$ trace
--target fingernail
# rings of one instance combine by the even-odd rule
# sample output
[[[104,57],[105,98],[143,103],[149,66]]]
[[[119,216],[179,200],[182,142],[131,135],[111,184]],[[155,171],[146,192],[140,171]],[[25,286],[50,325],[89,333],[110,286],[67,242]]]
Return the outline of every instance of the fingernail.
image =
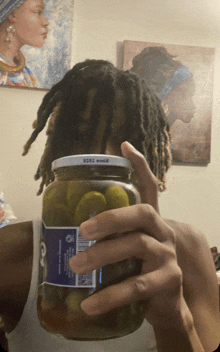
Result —
[[[97,220],[96,220],[92,218],[93,219],[90,219],[84,222],[80,225],[80,233],[84,236],[82,237],[86,236],[85,237],[89,236],[91,239],[91,235],[92,235],[96,233],[97,233]]]
[[[128,145],[130,149],[135,151],[136,149],[135,148],[130,142],[126,141],[126,142]]]

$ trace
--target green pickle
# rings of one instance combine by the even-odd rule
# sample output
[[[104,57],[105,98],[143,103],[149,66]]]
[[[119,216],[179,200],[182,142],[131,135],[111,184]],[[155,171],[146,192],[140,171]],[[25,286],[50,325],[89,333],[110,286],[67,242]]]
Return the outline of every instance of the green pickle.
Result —
[[[83,195],[89,191],[88,186],[87,184],[83,183],[69,181],[68,184],[66,196],[66,201],[69,209],[72,215],[74,215],[75,210],[80,200],[83,196]]]
[[[71,226],[72,221],[71,214],[68,209],[68,208],[65,204],[61,204],[53,203],[55,204],[51,204],[50,209],[51,211],[47,213],[46,214],[44,217],[44,221],[47,225],[48,226]]]
[[[83,314],[83,312],[80,306],[80,304],[87,296],[86,292],[82,289],[79,292],[77,291],[70,292],[67,296],[65,300],[65,303],[68,309],[68,310],[73,311],[77,311],[82,314]]]
[[[107,286],[118,283],[131,276],[139,274],[141,269],[141,261],[131,258],[119,262],[102,267],[102,281],[99,282],[98,271],[96,271],[96,283],[95,287],[82,287],[58,286],[45,282],[39,285],[38,300],[38,316],[42,327],[50,333],[61,335],[68,339],[79,340],[104,340],[124,336],[138,329],[141,325],[144,319],[144,310],[142,302],[136,302],[114,309],[109,312],[99,315],[89,316],[81,309],[80,305],[83,300]],[[115,175],[120,174],[121,169],[114,169],[110,170],[110,176],[113,172],[112,179],[105,172],[102,176],[102,169],[99,168],[100,177],[97,177],[97,172],[93,175],[94,167],[90,169],[85,167],[86,173],[81,166],[77,170],[77,178],[73,170],[64,177],[63,174],[57,176],[52,184],[48,186],[44,194],[43,203],[42,219],[46,227],[79,227],[81,223],[104,211],[128,206],[140,202],[140,198],[137,191],[123,175],[117,179]],[[82,170],[83,177],[78,177]]]
[[[108,209],[115,209],[117,208],[129,206],[129,199],[128,195],[124,189],[120,186],[111,186],[107,188],[105,192],[105,197]]]
[[[73,221],[74,226],[79,226],[81,223],[102,212],[105,211],[106,207],[106,200],[103,194],[99,192],[93,191],[86,193],[81,199],[78,204],[75,210]]]

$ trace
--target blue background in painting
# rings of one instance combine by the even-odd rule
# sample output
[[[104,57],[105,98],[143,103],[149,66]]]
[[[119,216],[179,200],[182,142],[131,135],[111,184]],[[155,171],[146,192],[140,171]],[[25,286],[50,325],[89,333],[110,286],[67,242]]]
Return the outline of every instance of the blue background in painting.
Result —
[[[62,79],[66,72],[70,69],[71,57],[71,36],[72,30],[73,10],[74,0],[44,0],[45,6],[44,14],[49,22],[47,38],[43,47],[41,48],[36,48],[24,45],[21,49],[25,57],[26,64],[36,76],[43,88],[49,89],[56,83]]]

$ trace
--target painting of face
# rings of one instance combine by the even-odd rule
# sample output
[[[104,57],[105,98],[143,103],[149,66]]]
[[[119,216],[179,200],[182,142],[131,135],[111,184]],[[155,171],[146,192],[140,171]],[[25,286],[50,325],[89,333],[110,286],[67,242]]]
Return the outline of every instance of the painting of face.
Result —
[[[210,162],[211,138],[211,129],[213,82],[215,52],[214,48],[157,43],[143,42],[124,40],[123,70],[130,70],[146,80],[148,87],[153,90],[158,97],[164,110],[170,129],[172,140],[172,154],[174,162],[206,164]]]
[[[176,119],[180,119],[183,123],[188,123],[193,119],[196,108],[196,106],[193,100],[193,98],[195,91],[195,84],[193,78],[190,78],[183,82],[172,91],[164,101],[165,104],[168,104],[170,110],[170,114],[174,115]]]
[[[9,0],[0,10],[0,86],[7,86],[19,88],[49,89],[59,81],[61,80],[70,67],[71,57],[71,51],[73,12],[74,0],[67,0],[63,1],[59,0]]]
[[[35,14],[38,19],[40,25],[39,29],[44,38],[44,44],[41,48],[27,45],[23,46],[22,51],[24,54],[27,62],[38,78],[44,89],[50,89],[55,84],[62,79],[65,74],[69,69],[71,64],[71,53],[72,31],[74,0],[34,0],[46,6],[43,13]],[[48,31],[46,40],[44,35],[44,31]],[[44,17],[50,23],[47,27]],[[42,42],[42,38],[40,35],[39,42]],[[28,2],[32,2],[33,0],[25,0]],[[42,25],[44,28],[42,33]]]
[[[17,39],[21,45],[28,45],[40,48],[42,47],[47,36],[47,27],[49,23],[44,15],[44,0],[27,0],[16,10],[14,12],[14,26]]]

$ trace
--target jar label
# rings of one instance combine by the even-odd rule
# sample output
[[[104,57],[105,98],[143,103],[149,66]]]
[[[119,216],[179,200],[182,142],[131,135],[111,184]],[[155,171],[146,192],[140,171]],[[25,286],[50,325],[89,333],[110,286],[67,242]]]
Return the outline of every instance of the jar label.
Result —
[[[86,274],[76,274],[69,268],[69,259],[76,254],[85,250],[96,241],[86,241],[80,236],[79,227],[48,227],[42,224],[42,231],[40,243],[39,284],[47,283],[69,287],[84,288],[92,288],[96,287],[96,279],[97,275],[96,270]]]

